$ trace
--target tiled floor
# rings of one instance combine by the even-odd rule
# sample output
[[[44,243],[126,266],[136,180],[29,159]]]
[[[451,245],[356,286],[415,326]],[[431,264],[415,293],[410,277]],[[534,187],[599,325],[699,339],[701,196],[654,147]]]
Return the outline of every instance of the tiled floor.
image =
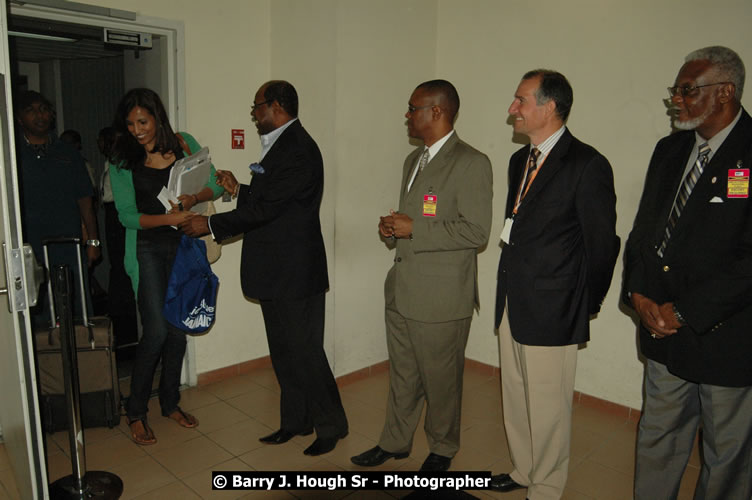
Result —
[[[278,386],[271,368],[260,368],[254,372],[183,392],[181,405],[201,420],[197,429],[184,429],[160,415],[156,401],[152,400],[150,421],[159,442],[152,446],[140,447],[130,441],[124,419],[119,428],[88,429],[85,434],[88,469],[112,471],[124,481],[125,489],[122,499],[258,498],[383,499],[398,498],[406,493],[398,491],[340,491],[212,492],[210,482],[212,470],[357,470],[348,458],[375,445],[383,424],[386,402],[388,375],[382,372],[341,387],[341,393],[350,424],[350,433],[331,453],[318,457],[307,457],[302,452],[314,437],[297,437],[287,444],[276,446],[262,445],[257,438],[278,428]],[[574,408],[572,448],[569,480],[564,498],[570,500],[614,500],[631,498],[636,424],[606,411],[577,403]],[[476,368],[468,368],[465,373],[465,386],[462,422],[462,447],[453,462],[452,470],[490,470],[496,473],[510,470],[510,462],[502,423],[498,376]],[[71,473],[66,433],[61,432],[48,437],[48,472],[51,481]],[[421,422],[411,455],[407,460],[389,461],[376,469],[417,471],[428,452]],[[0,444],[0,499],[28,498],[16,491],[4,447]],[[679,499],[690,499],[699,473],[699,455],[696,449],[684,478]],[[524,489],[505,494],[479,491],[470,492],[481,499],[525,500]]]

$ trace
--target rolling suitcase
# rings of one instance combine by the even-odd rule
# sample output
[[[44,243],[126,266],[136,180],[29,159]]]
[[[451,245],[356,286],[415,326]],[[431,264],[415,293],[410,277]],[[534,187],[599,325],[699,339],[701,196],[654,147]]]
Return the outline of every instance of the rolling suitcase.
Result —
[[[112,428],[120,423],[120,399],[112,324],[108,317],[88,317],[83,285],[79,285],[73,296],[79,296],[82,303],[83,319],[82,324],[75,325],[82,425],[86,428],[106,426]],[[49,300],[51,324],[48,329],[34,332],[40,394],[41,420],[43,429],[49,433],[69,428],[64,389],[60,335],[60,330],[56,318],[54,300]],[[83,272],[80,248],[80,238],[58,238],[43,241],[45,266],[49,273],[50,267],[47,247],[51,244],[75,244],[77,248],[79,283],[83,283]],[[48,295],[53,298],[52,286],[48,279]]]

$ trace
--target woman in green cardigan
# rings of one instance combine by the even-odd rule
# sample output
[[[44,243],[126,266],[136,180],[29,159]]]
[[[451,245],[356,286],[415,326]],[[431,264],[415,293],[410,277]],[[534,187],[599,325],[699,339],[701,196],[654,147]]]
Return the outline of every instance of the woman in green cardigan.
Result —
[[[197,193],[182,195],[167,213],[156,195],[167,185],[172,165],[185,155],[199,150],[200,146],[188,133],[173,133],[160,97],[152,90],[140,88],[129,91],[119,103],[113,125],[119,135],[113,150],[114,165],[110,166],[111,185],[119,219],[126,229],[125,266],[137,297],[143,333],[139,343],[131,380],[131,392],[127,405],[127,417],[133,441],[141,445],[156,444],[156,438],[147,421],[148,401],[156,368],[161,358],[162,368],[159,386],[159,399],[162,415],[173,420],[183,427],[192,428],[198,426],[198,419],[179,408],[179,389],[181,369],[186,347],[185,333],[169,324],[162,313],[167,284],[182,233],[172,227],[195,214],[189,211],[196,204],[217,198],[224,191],[216,182],[216,173],[213,166],[205,187]]]

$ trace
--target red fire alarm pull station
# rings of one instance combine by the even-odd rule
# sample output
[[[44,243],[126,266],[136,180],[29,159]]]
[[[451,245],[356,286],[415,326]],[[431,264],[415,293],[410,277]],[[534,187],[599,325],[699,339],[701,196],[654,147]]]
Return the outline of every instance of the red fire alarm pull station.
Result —
[[[232,149],[244,149],[244,129],[232,129],[231,133],[232,139]]]

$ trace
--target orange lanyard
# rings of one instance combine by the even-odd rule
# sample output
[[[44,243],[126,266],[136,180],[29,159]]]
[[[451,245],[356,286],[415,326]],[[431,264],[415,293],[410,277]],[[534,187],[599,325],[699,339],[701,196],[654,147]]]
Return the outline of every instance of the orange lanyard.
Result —
[[[527,179],[526,175],[524,175],[519,188],[515,204],[513,210],[513,214],[517,213],[518,209],[543,165],[548,155],[547,153],[540,161],[540,162],[532,174],[528,183]],[[527,185],[524,190],[524,193],[522,190],[527,182]],[[525,166],[525,174],[527,171],[527,166]]]

